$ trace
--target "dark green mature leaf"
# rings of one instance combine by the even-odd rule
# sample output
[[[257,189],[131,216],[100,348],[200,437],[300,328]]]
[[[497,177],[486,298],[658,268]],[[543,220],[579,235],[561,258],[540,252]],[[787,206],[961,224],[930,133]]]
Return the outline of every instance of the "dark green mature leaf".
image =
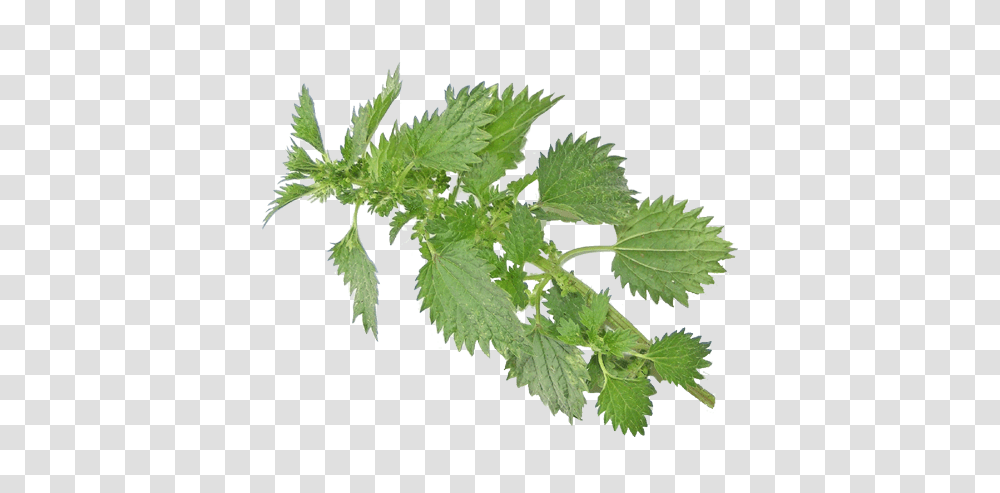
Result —
[[[701,336],[694,337],[683,329],[679,332],[674,332],[661,339],[655,338],[648,352],[644,355],[646,359],[650,360],[661,377],[671,383],[677,385],[694,384],[696,379],[703,379],[704,377],[698,370],[708,367],[712,363],[704,359],[711,351],[708,342],[700,342]]]
[[[401,90],[401,81],[399,75],[399,64],[396,69],[394,74],[388,74],[381,92],[377,97],[352,114],[351,121],[352,125],[345,136],[345,143],[340,149],[345,162],[354,163],[359,157],[363,155],[379,124],[393,102],[398,96]],[[373,175],[378,177],[379,170],[375,169]]]
[[[620,224],[635,210],[636,199],[631,196],[638,192],[629,189],[620,163],[626,158],[608,155],[614,144],[608,144],[598,147],[599,136],[588,141],[586,132],[574,141],[572,132],[564,142],[557,141],[555,148],[550,146],[548,154],[540,157],[537,171],[539,184],[539,199],[535,213],[542,220],[583,221],[590,224]]]
[[[421,167],[456,172],[467,171],[471,165],[479,163],[481,159],[475,154],[485,148],[490,134],[481,128],[496,118],[485,111],[490,103],[490,93],[481,83],[470,91],[468,86],[462,89],[454,96],[452,87],[448,86],[445,96],[447,107],[439,116],[437,110],[429,117],[427,111],[421,120],[414,119],[412,127],[405,124],[400,128],[400,150],[403,160]]]
[[[512,84],[506,88],[501,96],[493,100],[487,112],[497,118],[484,128],[490,134],[489,143],[479,154],[484,154],[488,153],[495,154],[508,170],[515,168],[517,163],[525,159],[523,152],[526,142],[526,136],[532,123],[565,96],[559,96],[554,98],[550,95],[540,99],[542,91],[537,92],[529,97],[527,85],[514,97]]]
[[[478,256],[470,240],[463,240],[441,244],[432,255],[430,260],[420,269],[416,279],[419,290],[418,299],[422,300],[421,311],[429,309],[430,319],[444,335],[446,343],[453,335],[458,350],[466,348],[471,355],[477,342],[484,353],[490,355],[489,345],[491,341],[498,347],[507,345],[522,333],[521,323],[517,318],[515,309],[508,295],[492,281],[489,275],[490,265]]]
[[[647,378],[627,379],[612,377],[605,378],[604,386],[597,400],[598,413],[604,415],[604,424],[610,420],[614,429],[621,429],[624,435],[631,431],[634,437],[637,433],[644,435],[644,429],[647,425],[646,416],[652,416],[652,403],[649,397],[655,394],[657,390]]]
[[[522,265],[537,256],[544,245],[544,234],[540,222],[529,212],[528,208],[519,202],[515,202],[508,231],[501,240],[501,245],[506,253],[507,259],[516,264]]]
[[[644,298],[648,295],[655,303],[662,299],[672,307],[674,298],[683,305],[688,306],[688,292],[699,294],[705,292],[701,286],[715,283],[709,273],[722,273],[726,271],[720,264],[721,260],[733,258],[731,243],[718,237],[721,227],[706,227],[712,216],[699,218],[700,207],[685,213],[683,209],[687,201],[674,204],[672,195],[666,202],[661,197],[650,203],[647,198],[633,215],[624,223],[616,227],[617,241],[614,247],[615,255],[611,266],[615,276],[619,277],[623,287],[627,284],[633,295],[637,292]]]
[[[338,274],[344,275],[344,283],[348,284],[354,298],[352,323],[360,314],[366,334],[370,329],[377,340],[377,327],[376,304],[378,303],[377,272],[375,265],[361,245],[356,226],[352,226],[342,240],[333,245],[330,258],[338,268]]]
[[[582,419],[582,411],[586,401],[584,394],[588,389],[588,380],[587,365],[579,349],[542,333],[541,331],[531,331],[526,337],[525,342],[519,346],[521,350],[513,360],[507,360],[508,378],[516,378],[517,387],[528,386],[529,393],[540,397],[541,401],[549,407],[553,415],[561,411],[572,419]]]
[[[322,153],[326,153],[322,140],[320,129],[316,118],[313,100],[308,90],[303,84],[299,98],[299,105],[295,105],[296,114],[293,114],[293,122],[292,126],[294,131],[293,136],[301,139],[309,144]]]

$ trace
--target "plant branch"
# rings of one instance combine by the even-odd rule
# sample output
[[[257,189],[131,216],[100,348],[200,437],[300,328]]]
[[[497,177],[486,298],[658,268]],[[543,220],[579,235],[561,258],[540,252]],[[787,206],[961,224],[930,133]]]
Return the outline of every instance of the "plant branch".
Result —
[[[537,256],[532,263],[551,276],[562,289],[567,292],[578,292],[589,302],[596,293],[591,287],[571,273],[566,271],[557,263],[545,257]],[[634,325],[611,304],[608,313],[607,325],[617,330],[629,330],[638,335],[640,349],[648,349],[652,344],[638,328]],[[715,396],[698,384],[685,385],[680,386],[701,402],[710,408],[714,408]],[[664,379],[651,364],[649,374],[661,383]]]

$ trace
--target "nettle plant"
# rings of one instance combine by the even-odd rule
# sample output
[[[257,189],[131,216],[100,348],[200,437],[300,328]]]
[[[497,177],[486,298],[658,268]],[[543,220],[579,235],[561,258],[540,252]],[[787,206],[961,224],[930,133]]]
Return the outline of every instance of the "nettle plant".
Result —
[[[530,125],[563,97],[528,95],[527,86],[515,96],[512,85],[499,94],[497,85],[445,89],[446,108],[408,124],[394,124],[388,138],[373,139],[378,126],[401,89],[398,66],[376,98],[354,111],[337,160],[325,148],[309,91],[303,85],[293,117],[293,135],[320,153],[315,159],[293,140],[285,165],[289,171],[263,222],[297,198],[323,202],[332,197],[355,208],[351,227],[329,252],[354,299],[352,323],[361,315],[363,327],[377,338],[378,270],[358,239],[357,213],[363,206],[383,217],[392,215],[389,234],[390,245],[405,225],[413,221],[411,239],[417,240],[424,263],[415,279],[418,298],[438,332],[472,355],[476,343],[488,357],[492,346],[506,361],[507,377],[537,396],[553,412],[581,420],[586,392],[598,392],[597,412],[623,433],[644,434],[656,390],[649,377],[679,386],[712,409],[716,398],[697,383],[709,363],[709,343],[682,330],[651,341],[610,304],[609,290],[595,291],[562,266],[570,259],[589,252],[615,252],[611,270],[632,293],[657,302],[688,304],[688,293],[703,293],[703,286],[714,282],[709,273],[724,273],[720,261],[731,257],[731,243],[718,237],[722,227],[708,227],[711,217],[699,217],[701,207],[685,212],[686,201],[635,199],[624,178],[623,157],[609,155],[612,144],[598,145],[598,138],[568,136],[541,156],[536,170],[502,187],[495,184],[521,161]],[[543,221],[613,225],[618,239],[613,245],[576,248],[565,252],[544,238]],[[532,204],[521,203],[517,196],[537,180],[539,200]],[[532,305],[535,313],[522,323],[516,313]],[[528,263],[541,270],[541,274],[527,274]],[[588,363],[580,346],[594,351]],[[469,193],[467,200],[457,201],[459,189]]]

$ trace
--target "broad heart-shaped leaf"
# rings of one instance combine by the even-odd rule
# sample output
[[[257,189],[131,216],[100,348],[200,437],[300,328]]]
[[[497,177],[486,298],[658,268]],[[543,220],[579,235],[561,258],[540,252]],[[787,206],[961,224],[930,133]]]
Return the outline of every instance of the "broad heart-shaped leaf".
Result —
[[[358,110],[352,113],[352,126],[345,136],[345,143],[340,149],[345,162],[352,164],[364,153],[379,124],[393,102],[398,96],[401,90],[401,81],[399,75],[399,64],[396,69],[394,74],[388,74],[381,92],[374,100],[369,102]]]
[[[712,216],[699,218],[700,207],[687,212],[682,212],[687,200],[674,204],[672,195],[666,202],[661,197],[650,203],[647,198],[625,223],[616,227],[617,241],[614,247],[615,255],[611,266],[615,276],[619,277],[623,287],[627,284],[633,295],[637,292],[644,298],[648,295],[657,304],[661,298],[672,307],[674,299],[688,307],[688,292],[699,294],[704,291],[701,286],[715,283],[709,273],[725,273],[719,261],[733,257],[731,243],[718,237],[721,227],[706,227]]]
[[[517,163],[525,159],[523,151],[526,141],[526,136],[532,123],[565,96],[559,96],[554,98],[550,95],[541,99],[542,90],[529,97],[527,85],[514,97],[512,84],[506,88],[501,96],[493,100],[486,112],[492,115],[496,115],[496,119],[484,128],[490,134],[489,143],[479,154],[491,153],[496,155],[499,160],[508,169],[514,169]]]
[[[356,226],[352,226],[344,238],[332,247],[330,257],[338,268],[338,274],[344,275],[344,283],[348,284],[354,298],[352,323],[361,314],[364,328],[367,334],[370,328],[377,341],[377,328],[376,305],[378,301],[378,291],[375,265],[363,248],[360,242]]]
[[[620,224],[634,211],[638,200],[631,196],[638,192],[629,189],[620,164],[625,157],[607,155],[614,144],[608,144],[598,147],[599,136],[588,141],[586,132],[574,141],[572,132],[563,143],[556,142],[555,148],[550,146],[548,154],[540,157],[538,166],[539,198],[535,215],[541,219],[574,222],[581,220],[589,224]]]
[[[652,415],[652,401],[648,398],[656,393],[656,389],[647,378],[626,379],[610,376],[605,379],[604,386],[599,395],[597,401],[598,414],[604,414],[604,423],[612,422],[613,429],[621,429],[624,435],[631,431],[634,437],[637,433],[644,435],[644,429],[647,424],[645,417]]]
[[[506,253],[507,259],[516,264],[521,265],[537,256],[544,244],[544,233],[540,222],[530,212],[527,207],[520,203],[515,201],[512,215],[509,224],[509,228],[501,241],[501,245]]]
[[[708,342],[700,342],[701,336],[694,337],[683,329],[679,332],[674,332],[661,339],[655,337],[649,351],[643,356],[652,362],[657,372],[665,380],[675,385],[694,384],[696,379],[704,379],[703,375],[698,370],[712,365],[705,358],[711,351]]]
[[[515,309],[508,294],[495,284],[489,276],[491,266],[478,256],[470,239],[439,244],[431,258],[419,271],[416,279],[419,290],[418,299],[422,300],[421,311],[428,309],[431,322],[435,323],[439,332],[443,332],[446,342],[454,335],[456,346],[460,351],[465,347],[471,355],[477,342],[484,353],[489,356],[489,344],[492,340],[497,347],[505,346],[522,333],[521,322],[517,319]]]
[[[303,84],[299,98],[299,105],[295,105],[296,114],[293,114],[293,122],[292,126],[294,131],[293,136],[299,138],[308,143],[317,150],[325,155],[326,151],[323,145],[322,138],[318,123],[316,117],[314,103],[307,89]]]
[[[525,340],[515,347],[520,349],[514,358],[508,359],[508,379],[515,378],[518,387],[528,386],[529,394],[539,396],[542,402],[548,406],[553,415],[561,411],[572,419],[582,419],[582,411],[586,401],[584,394],[588,389],[588,377],[587,364],[580,349],[548,336],[537,330],[533,330],[525,336]]]
[[[462,89],[454,97],[452,87],[448,86],[445,97],[448,106],[439,116],[437,110],[429,117],[426,111],[421,120],[414,119],[412,127],[405,124],[400,128],[400,152],[404,161],[421,167],[456,172],[467,171],[471,165],[481,162],[476,154],[486,146],[490,134],[481,128],[492,121],[495,117],[485,112],[490,103],[490,91],[481,83],[470,91],[468,86]]]

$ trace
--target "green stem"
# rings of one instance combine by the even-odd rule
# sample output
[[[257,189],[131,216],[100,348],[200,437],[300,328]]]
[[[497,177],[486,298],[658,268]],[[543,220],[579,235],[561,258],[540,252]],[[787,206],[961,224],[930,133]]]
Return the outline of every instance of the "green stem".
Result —
[[[549,275],[547,274],[536,274],[534,275],[529,275],[524,278],[525,281],[531,281],[533,280],[538,281],[543,279],[547,277]]]
[[[458,174],[454,188],[449,198],[449,203],[454,204],[460,187],[462,176],[461,174]]]
[[[360,203],[356,203],[354,212],[353,217],[352,227],[356,229],[357,225],[357,220],[358,212],[362,204]]]
[[[536,310],[536,317],[540,316],[541,311],[540,307],[541,303],[541,292],[546,284],[552,279],[552,276],[548,274],[541,274],[542,277],[539,282],[535,287],[532,293],[531,298],[529,301],[534,303]]]
[[[614,246],[609,246],[598,245],[594,246],[589,246],[577,248],[566,252],[559,257],[557,261],[558,265],[564,265],[569,260],[577,256],[589,253],[614,251]]]
[[[545,272],[551,275],[561,289],[567,292],[577,292],[583,295],[588,302],[596,295],[595,291],[588,285],[571,273],[566,271],[557,263],[545,257],[537,256],[531,262]],[[612,305],[609,308],[607,324],[617,330],[630,330],[639,336],[639,349],[648,349],[651,345],[651,341]],[[710,408],[714,407],[716,397],[696,383],[691,385],[680,385],[690,394]],[[651,366],[649,375],[661,382],[665,379]]]

